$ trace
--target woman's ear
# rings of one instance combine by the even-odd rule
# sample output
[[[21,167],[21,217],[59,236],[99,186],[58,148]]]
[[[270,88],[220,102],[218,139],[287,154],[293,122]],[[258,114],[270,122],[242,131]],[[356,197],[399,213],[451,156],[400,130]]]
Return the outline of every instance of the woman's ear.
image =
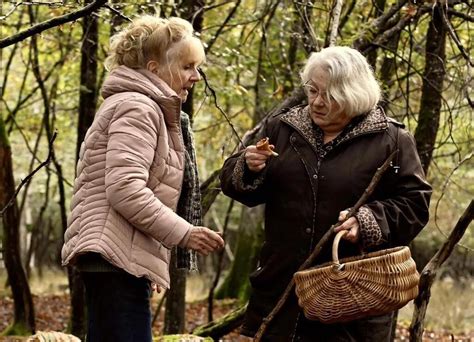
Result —
[[[156,74],[159,68],[159,65],[157,61],[151,60],[149,61],[148,61],[146,65],[146,69]]]

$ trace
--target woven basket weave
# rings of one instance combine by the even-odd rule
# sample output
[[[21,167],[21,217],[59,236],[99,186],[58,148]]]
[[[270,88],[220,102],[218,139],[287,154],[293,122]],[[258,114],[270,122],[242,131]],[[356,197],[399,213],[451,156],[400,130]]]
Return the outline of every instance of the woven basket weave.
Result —
[[[303,310],[306,317],[311,320],[316,320],[326,323],[344,322],[368,316],[385,314],[402,307],[418,295],[418,285],[419,277],[414,260],[411,257],[409,247],[398,247],[379,251],[360,256],[346,258],[339,261],[337,251],[340,238],[348,231],[341,231],[335,237],[332,250],[333,261],[314,268],[297,272],[294,276],[299,305]]]

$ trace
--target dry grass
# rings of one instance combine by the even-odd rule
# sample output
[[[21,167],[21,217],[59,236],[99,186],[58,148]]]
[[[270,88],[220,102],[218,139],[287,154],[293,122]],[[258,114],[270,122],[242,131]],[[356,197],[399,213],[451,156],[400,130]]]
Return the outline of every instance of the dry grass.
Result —
[[[474,331],[474,282],[472,278],[460,280],[454,280],[449,278],[439,281],[439,280],[434,283],[431,290],[431,296],[427,311],[425,322],[425,327],[430,330],[443,330],[450,331],[454,333],[466,333]],[[413,309],[412,302],[399,311],[399,322],[409,326],[412,317]]]

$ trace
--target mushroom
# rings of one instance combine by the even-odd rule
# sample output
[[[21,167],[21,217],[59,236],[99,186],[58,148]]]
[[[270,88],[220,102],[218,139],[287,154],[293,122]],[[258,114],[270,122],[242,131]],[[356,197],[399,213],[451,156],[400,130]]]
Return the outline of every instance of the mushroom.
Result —
[[[259,150],[263,150],[271,152],[272,155],[274,156],[278,156],[278,153],[275,152],[269,142],[269,138],[267,137],[265,137],[257,142],[256,144],[256,148]]]

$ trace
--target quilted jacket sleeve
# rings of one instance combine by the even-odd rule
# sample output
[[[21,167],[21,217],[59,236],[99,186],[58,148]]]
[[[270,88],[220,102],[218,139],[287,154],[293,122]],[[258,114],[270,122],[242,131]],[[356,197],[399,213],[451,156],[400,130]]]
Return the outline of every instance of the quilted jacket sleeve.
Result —
[[[159,128],[162,123],[162,113],[157,113],[156,109],[138,100],[131,99],[118,105],[116,112],[109,128],[109,136],[106,154],[106,171],[105,176],[106,196],[112,207],[119,213],[134,227],[158,240],[166,246],[174,246],[180,243],[192,227],[191,225],[161,202],[147,186],[149,175],[149,170],[154,158],[157,145]]]

